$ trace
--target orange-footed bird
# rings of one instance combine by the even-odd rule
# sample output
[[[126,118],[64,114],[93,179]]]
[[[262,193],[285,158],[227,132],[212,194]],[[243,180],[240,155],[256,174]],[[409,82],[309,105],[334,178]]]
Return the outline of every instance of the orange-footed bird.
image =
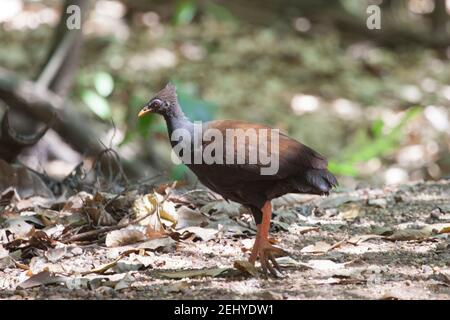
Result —
[[[180,158],[197,176],[200,182],[227,200],[235,201],[249,208],[255,219],[257,230],[256,239],[249,260],[254,265],[258,257],[265,275],[268,271],[275,277],[282,273],[275,259],[276,256],[286,255],[285,251],[271,244],[268,238],[272,212],[271,200],[287,193],[305,193],[325,195],[338,184],[337,180],[327,169],[328,162],[322,155],[297,141],[267,126],[233,120],[222,120],[206,122],[200,125],[200,144],[195,144],[198,123],[191,122],[184,114],[178,101],[175,86],[169,83],[149,101],[139,113],[139,118],[149,113],[156,113],[163,116],[167,124],[169,136],[173,149],[181,150],[179,143],[185,150],[179,153]],[[204,151],[201,155],[203,161],[194,161],[194,153],[200,149]],[[216,142],[214,149],[209,145]],[[261,150],[271,152],[261,153]]]

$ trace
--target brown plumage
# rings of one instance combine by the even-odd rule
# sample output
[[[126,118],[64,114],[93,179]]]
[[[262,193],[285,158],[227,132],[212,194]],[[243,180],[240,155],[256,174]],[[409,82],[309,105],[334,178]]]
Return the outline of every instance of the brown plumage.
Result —
[[[237,202],[249,208],[254,216],[258,229],[257,238],[250,259],[253,264],[259,256],[264,273],[268,270],[274,275],[278,274],[279,268],[273,256],[285,254],[283,250],[271,245],[267,240],[271,214],[270,200],[288,193],[307,193],[325,195],[337,184],[337,180],[327,169],[327,160],[320,154],[308,147],[285,135],[280,133],[279,138],[278,150],[273,150],[268,154],[275,156],[279,159],[279,169],[274,175],[261,175],[260,169],[264,166],[259,160],[254,164],[249,164],[249,155],[253,152],[258,152],[258,143],[250,143],[250,139],[245,140],[246,151],[244,164],[229,164],[224,160],[222,164],[216,163],[186,164],[203,184],[226,199]],[[153,97],[150,101],[140,112],[138,116],[142,116],[149,112],[154,112],[163,115],[168,125],[169,138],[176,129],[184,129],[194,135],[194,125],[184,115],[176,97],[176,88],[170,84]],[[231,120],[221,120],[203,123],[203,135],[207,129],[215,129],[225,137],[228,129],[254,129],[258,134],[263,129],[272,129],[263,125]],[[267,150],[270,150],[275,141],[270,134],[267,140]],[[202,142],[204,149],[209,143],[205,138]],[[235,139],[233,149],[236,154],[237,141]],[[173,147],[180,141],[171,141]],[[226,139],[224,137],[224,149]],[[268,260],[272,261],[272,266]]]

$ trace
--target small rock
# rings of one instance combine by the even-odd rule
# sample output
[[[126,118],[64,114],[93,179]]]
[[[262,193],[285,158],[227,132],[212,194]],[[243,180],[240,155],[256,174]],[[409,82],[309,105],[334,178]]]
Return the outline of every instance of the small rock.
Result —
[[[423,265],[422,268],[422,272],[426,274],[431,274],[433,273],[433,269],[429,266],[427,265]]]
[[[382,208],[386,208],[387,204],[387,200],[383,198],[379,198],[375,199],[369,199],[368,201],[368,205],[377,207]]]
[[[83,249],[79,247],[76,247],[72,249],[71,252],[74,255],[81,255],[83,253]]]
[[[104,296],[112,296],[112,297],[116,296],[116,293],[114,289],[110,287],[106,286],[100,286],[95,290],[95,294],[96,298],[103,299],[106,297]]]
[[[266,300],[283,300],[283,295],[281,293],[277,293],[272,291],[265,291],[261,293],[260,297]]]
[[[309,216],[313,213],[313,207],[309,206],[300,206],[295,208],[296,212],[306,217]]]
[[[335,208],[330,208],[332,209],[326,209],[325,212],[326,217],[332,217],[337,215],[339,211]]]
[[[87,298],[89,295],[89,291],[81,289],[77,289],[73,291],[73,294],[78,297],[81,298]]]
[[[378,274],[382,272],[380,271],[382,271],[380,266],[376,265],[371,265],[367,267],[366,271],[367,273]]]
[[[397,195],[394,195],[394,201],[397,203],[407,202],[404,200],[406,200],[404,195],[399,194],[395,194]]]
[[[446,250],[450,248],[450,245],[446,243],[438,243],[436,246],[436,250],[438,251],[442,251]]]
[[[432,210],[430,214],[430,218],[433,219],[439,219],[442,215],[442,213],[440,209],[438,208],[436,208]]]

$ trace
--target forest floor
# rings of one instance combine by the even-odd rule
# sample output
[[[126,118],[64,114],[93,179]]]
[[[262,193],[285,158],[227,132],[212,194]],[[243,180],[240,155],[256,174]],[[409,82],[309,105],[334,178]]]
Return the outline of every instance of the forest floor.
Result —
[[[248,299],[450,299],[450,181],[441,181],[403,185],[378,189],[359,189],[354,191],[334,193],[328,197],[288,196],[274,201],[275,211],[271,235],[292,257],[279,258],[285,278],[275,279],[252,275],[233,268],[235,261],[247,259],[254,237],[248,213],[239,215],[239,223],[232,219],[236,205],[216,201],[214,210],[205,210],[213,213],[197,227],[192,227],[192,217],[183,221],[189,233],[178,231],[178,238],[173,235],[122,246],[111,245],[111,238],[89,243],[59,241],[51,248],[41,248],[36,244],[33,252],[24,257],[24,253],[33,243],[19,249],[4,244],[0,248],[0,299]]]

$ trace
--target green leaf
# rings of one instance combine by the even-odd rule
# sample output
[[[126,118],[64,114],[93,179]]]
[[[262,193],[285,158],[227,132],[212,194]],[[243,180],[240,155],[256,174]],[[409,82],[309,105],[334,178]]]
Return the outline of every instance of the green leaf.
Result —
[[[111,110],[108,101],[103,97],[99,95],[94,91],[87,89],[89,90],[84,90],[81,95],[82,100],[96,115],[105,120],[111,118]]]
[[[358,171],[353,164],[347,163],[340,163],[333,161],[329,161],[328,170],[334,174],[354,177],[358,175]]]
[[[384,123],[382,119],[376,119],[372,124],[371,130],[375,138],[381,137],[384,126]]]
[[[127,144],[133,140],[136,136],[136,131],[132,130],[127,130],[122,141],[119,143],[119,147],[123,147],[122,146]]]
[[[177,25],[181,25],[190,23],[193,19],[198,9],[198,6],[195,0],[179,0],[177,3],[175,10],[174,20],[174,24]]]
[[[357,176],[359,171],[355,168],[356,164],[370,160],[374,158],[383,156],[394,150],[398,146],[403,135],[403,130],[407,123],[423,111],[421,107],[412,107],[407,110],[399,123],[387,133],[383,135],[382,131],[384,125],[381,120],[376,123],[371,127],[375,137],[376,138],[370,139],[364,129],[356,132],[354,139],[355,142],[344,150],[339,157],[329,164],[329,168],[333,173],[351,176]]]
[[[418,115],[423,109],[419,107],[413,107],[408,109],[405,114],[400,121],[391,131],[384,135],[379,136],[372,141],[361,146],[358,152],[350,157],[350,162],[353,163],[367,161],[373,158],[386,155],[389,152],[395,149],[395,148],[399,143],[404,128],[409,121]]]
[[[222,21],[233,21],[237,20],[235,18],[230,11],[223,6],[210,2],[206,2],[204,6],[204,9],[206,13],[212,16],[217,20]]]
[[[137,131],[141,136],[146,137],[149,135],[150,131],[151,130],[149,130],[156,119],[156,115],[154,114],[149,114],[139,118],[138,119]]]
[[[94,84],[97,91],[101,96],[105,97],[109,96],[112,92],[114,88],[114,82],[113,78],[109,73],[103,72],[98,72],[95,76],[94,80]]]

